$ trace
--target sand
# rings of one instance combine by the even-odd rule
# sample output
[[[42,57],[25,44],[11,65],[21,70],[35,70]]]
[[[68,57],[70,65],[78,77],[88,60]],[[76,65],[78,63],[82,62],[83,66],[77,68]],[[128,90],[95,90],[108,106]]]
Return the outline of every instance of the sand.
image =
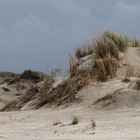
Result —
[[[125,109],[121,110],[105,111],[94,111],[89,109],[81,108],[72,108],[72,107],[68,109],[58,110],[53,111],[46,109],[36,111],[20,112],[12,112],[0,113],[0,139],[3,140],[94,140],[129,140],[140,139],[140,132],[139,134],[140,126],[140,108]],[[79,116],[79,121],[80,121],[78,125],[68,125],[71,123],[72,117],[73,115]],[[96,127],[95,128],[91,128],[91,119],[94,119],[96,123]],[[62,124],[55,126],[52,124],[56,122],[61,120]]]

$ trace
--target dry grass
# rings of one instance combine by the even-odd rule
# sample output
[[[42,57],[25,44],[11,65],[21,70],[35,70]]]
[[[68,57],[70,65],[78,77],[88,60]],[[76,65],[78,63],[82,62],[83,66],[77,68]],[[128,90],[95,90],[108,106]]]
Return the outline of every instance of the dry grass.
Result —
[[[2,111],[18,110],[22,108],[24,105],[30,101],[32,101],[36,99],[39,101],[37,102],[36,103],[36,104],[34,108],[35,109],[39,108],[40,100],[41,99],[42,99],[49,90],[50,89],[52,88],[52,85],[54,81],[53,79],[49,79],[47,80],[40,86],[36,84],[37,85],[33,85],[28,89],[27,90],[25,93],[21,94],[21,96],[19,96],[19,100],[17,101],[12,102],[8,103],[4,109]]]
[[[75,75],[76,75],[77,71],[77,66],[79,65],[79,61],[77,60],[76,59],[76,58],[71,55],[69,55],[69,72],[71,77]]]
[[[43,98],[48,91],[52,88],[52,83],[53,85],[54,81],[52,78],[47,78],[49,79],[45,80],[45,82],[40,85],[36,84],[37,85],[32,85],[26,92],[19,97],[19,101],[20,101],[17,105],[19,109],[26,103],[35,99],[38,99],[38,101],[41,99],[39,98]],[[36,105],[37,107],[40,102],[38,102]]]
[[[39,108],[44,105],[46,104],[50,104],[61,105],[65,103],[69,103],[74,101],[76,100],[75,96],[78,92],[81,89],[87,85],[88,85],[88,78],[86,76],[88,75],[79,74],[78,76],[71,78],[65,81],[61,84],[51,90],[43,95],[40,99],[38,103],[37,108]]]
[[[70,55],[69,56],[69,70],[71,77],[77,75],[78,72],[77,67],[78,67],[80,63],[80,59],[88,55],[90,55],[94,53],[95,51],[94,47],[92,46],[94,45],[91,45],[87,44],[89,45],[79,48],[78,47],[75,51],[75,55],[74,56]]]
[[[130,42],[132,43],[132,40],[129,38],[123,35],[109,31],[105,31],[101,36],[95,39],[93,45],[88,45],[88,47],[78,48],[75,53],[75,57],[73,57],[71,56],[69,61],[70,71],[70,75],[73,76],[77,75],[78,72],[77,68],[80,64],[79,63],[79,59],[86,56],[90,54],[93,54],[94,58],[94,63],[96,61],[95,67],[93,68],[93,72],[96,76],[97,74],[97,79],[102,81],[106,81],[108,77],[114,78],[112,77],[116,76],[116,72],[118,67],[118,64],[120,60],[120,52],[125,52],[129,46]],[[135,46],[139,45],[138,44],[138,42],[139,41],[135,42]],[[123,59],[122,57],[121,59]],[[96,66],[96,70],[95,68]]]
[[[88,55],[93,54],[94,58],[92,59],[94,59],[93,64],[95,61],[95,65],[92,73],[94,73],[95,77],[97,77],[97,80],[105,81],[109,78],[112,78],[116,76],[116,73],[119,66],[119,64],[123,58],[120,54],[125,52],[126,51],[128,47],[139,47],[140,45],[140,41],[137,39],[133,39],[124,35],[118,34],[120,33],[116,33],[109,31],[105,31],[104,33],[94,40],[94,41],[93,45],[88,45],[87,47],[79,48],[75,51],[75,57],[71,56],[69,62],[70,71],[70,75],[71,77],[76,76],[79,72],[77,68],[80,65],[79,60],[80,59]]]
[[[88,79],[86,74],[81,73],[76,77],[70,78],[62,83],[56,87],[54,88],[52,87],[53,81],[52,79],[49,80],[44,83],[43,86],[39,87],[37,85],[33,86],[23,94],[20,96],[19,100],[20,101],[15,104],[14,104],[13,108],[15,107],[16,110],[22,108],[27,102],[35,100],[34,109],[37,109],[41,107],[46,104],[51,105],[61,105],[63,104],[72,102],[77,100],[75,97],[75,96],[78,92],[81,89],[87,85],[88,85]],[[5,108],[10,108],[9,105]]]
[[[75,55],[77,59],[79,59],[88,55],[92,54],[94,51],[94,47],[89,45],[88,46],[80,47],[82,48],[77,48],[75,51]]]
[[[116,75],[118,67],[118,63],[119,64],[117,60],[115,59],[117,58],[107,57],[103,59],[97,59],[95,62],[95,69],[94,67],[95,71],[95,75],[97,79],[97,80],[104,81],[105,81],[109,78],[114,78]]]

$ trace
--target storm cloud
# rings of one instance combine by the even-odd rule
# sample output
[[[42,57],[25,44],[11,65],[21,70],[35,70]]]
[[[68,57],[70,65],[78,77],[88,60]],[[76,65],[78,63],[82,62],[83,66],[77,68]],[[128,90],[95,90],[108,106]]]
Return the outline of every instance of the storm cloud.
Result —
[[[137,37],[140,37],[139,25],[140,25],[140,0],[1,0],[0,3],[0,70],[19,72],[23,71],[25,69],[33,69],[43,71],[48,71],[49,68],[56,66],[61,67],[67,69],[68,58],[68,54],[74,50],[75,48],[87,43],[93,36],[102,31],[108,29],[126,34]]]

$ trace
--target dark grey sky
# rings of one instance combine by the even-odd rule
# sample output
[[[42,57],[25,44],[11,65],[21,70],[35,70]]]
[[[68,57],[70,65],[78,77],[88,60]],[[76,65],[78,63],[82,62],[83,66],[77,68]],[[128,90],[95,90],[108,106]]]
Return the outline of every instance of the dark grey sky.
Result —
[[[140,37],[140,33],[139,29],[140,23],[140,0],[0,0],[0,70],[12,71],[19,72],[29,68],[37,70],[45,71],[50,68],[56,66],[64,67],[65,69],[68,61],[68,53],[71,52],[75,48],[87,43],[95,34],[99,33],[104,30],[109,29],[119,32],[138,37]]]

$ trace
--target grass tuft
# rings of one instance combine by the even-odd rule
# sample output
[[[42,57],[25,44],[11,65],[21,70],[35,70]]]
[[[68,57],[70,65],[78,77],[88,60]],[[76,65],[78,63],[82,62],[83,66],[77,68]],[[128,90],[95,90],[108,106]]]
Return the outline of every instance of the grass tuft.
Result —
[[[97,59],[95,62],[95,70],[94,68],[95,72],[95,75],[97,79],[97,80],[101,81],[105,81],[109,78],[114,78],[116,75],[118,67],[118,61],[115,59],[117,58],[107,57],[103,59]]]
[[[73,116],[72,120],[71,125],[77,125],[79,122],[79,118],[77,116]]]
[[[119,57],[119,52],[125,52],[128,47],[128,41],[127,37],[122,35],[118,33],[116,33],[109,31],[105,31],[101,36],[96,39],[94,44],[95,48],[96,59],[97,58],[105,58],[109,56],[110,54],[110,56],[115,58],[118,59]]]
[[[94,51],[94,47],[93,47],[90,45],[86,46],[84,46],[80,48],[77,48],[75,51],[75,56],[78,60],[79,59],[88,55],[91,55]]]

